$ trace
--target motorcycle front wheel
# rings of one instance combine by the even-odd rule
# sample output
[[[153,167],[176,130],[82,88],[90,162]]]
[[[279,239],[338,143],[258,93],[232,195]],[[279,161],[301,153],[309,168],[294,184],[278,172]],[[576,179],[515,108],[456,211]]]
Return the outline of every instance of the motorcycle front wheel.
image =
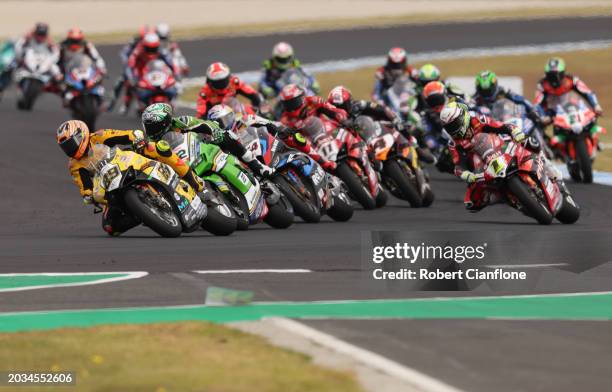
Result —
[[[537,198],[532,190],[518,176],[514,175],[508,179],[506,184],[508,189],[519,201],[526,214],[537,220],[539,224],[547,225],[552,224],[553,216],[549,210]]]
[[[210,190],[214,195],[213,201],[207,205],[208,209],[207,216],[202,220],[201,227],[205,230],[217,236],[227,236],[233,233],[237,228],[238,224],[236,216],[229,204],[223,193],[214,188]]]
[[[343,162],[337,165],[336,176],[340,178],[344,182],[352,196],[362,205],[364,209],[369,210],[376,208],[376,202],[374,198],[370,193],[365,184],[361,181],[356,173],[350,168],[346,162]]]
[[[147,195],[142,189],[134,188],[130,188],[125,191],[123,198],[126,206],[131,213],[142,221],[145,225],[158,234],[163,237],[177,237],[181,235],[182,231],[182,225],[179,218],[172,208],[170,203],[162,192],[159,192],[154,196],[161,199],[154,203],[150,195]],[[160,208],[160,203],[165,205],[166,208]]]
[[[305,189],[309,196],[300,194],[284,176],[277,176],[272,180],[280,189],[283,195],[285,195],[293,207],[295,214],[308,223],[316,223],[320,221],[321,215],[318,206],[317,196],[309,181],[302,181]]]

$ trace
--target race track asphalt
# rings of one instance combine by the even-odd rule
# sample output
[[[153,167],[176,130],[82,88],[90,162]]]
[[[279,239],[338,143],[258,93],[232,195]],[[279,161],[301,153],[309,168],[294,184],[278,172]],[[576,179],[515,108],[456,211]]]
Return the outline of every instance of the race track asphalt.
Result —
[[[122,282],[92,286],[0,293],[0,311],[191,304],[202,302],[208,285],[253,290],[258,301],[382,298],[395,296],[385,291],[361,285],[361,233],[373,230],[398,231],[437,231],[512,232],[575,234],[590,232],[609,233],[612,228],[609,186],[569,184],[583,210],[578,224],[542,227],[508,207],[497,206],[469,215],[461,206],[465,186],[451,177],[432,172],[436,200],[430,209],[412,209],[396,199],[380,211],[357,211],[349,223],[335,223],[326,218],[318,225],[297,222],[290,229],[282,231],[260,225],[223,239],[199,231],[176,239],[161,239],[145,228],[134,229],[120,238],[108,238],[101,230],[100,219],[81,203],[78,192],[70,180],[65,157],[54,142],[55,128],[69,116],[55,96],[44,96],[30,113],[15,111],[15,92],[9,91],[0,103],[3,136],[0,145],[0,211],[3,223],[0,227],[0,273],[37,272],[148,271],[148,277]],[[571,372],[590,375],[589,362],[609,363],[609,354],[596,349],[575,350],[576,339],[583,339],[570,321],[493,323],[488,321],[380,321],[370,324],[331,320],[311,323],[321,329],[357,344],[370,340],[366,347],[468,390],[494,390],[495,382],[508,384],[506,390],[575,390],[562,380]],[[419,51],[612,38],[611,17],[559,20],[410,26],[360,30],[188,41],[182,45],[195,73],[202,74],[207,63],[218,58],[228,62],[236,71],[256,69],[273,43],[282,38],[293,42],[304,62],[382,54],[391,45],[405,45],[409,51]],[[612,287],[612,269],[606,264],[580,274],[554,269],[546,270],[535,292],[607,291]],[[192,274],[193,269],[306,268],[316,271],[305,275],[207,276]],[[140,127],[137,118],[108,114],[100,118],[99,126],[122,129]],[[494,344],[496,336],[517,329],[523,332],[517,336],[525,350]],[[555,346],[554,356],[542,358],[537,376],[532,371],[537,365],[527,348],[537,342],[543,350]],[[582,334],[588,335],[592,346],[605,343],[606,327],[585,325]],[[113,79],[118,73],[117,46],[100,47],[109,63]],[[414,297],[469,295],[473,292],[414,291],[407,295]],[[525,385],[518,377],[557,377],[560,382]],[[448,344],[440,336],[466,340],[466,346],[457,347]],[[604,389],[604,380],[593,376],[588,390]],[[498,354],[487,361],[473,359],[491,352]],[[503,360],[507,371],[498,371],[494,360]],[[577,355],[584,361],[570,361],[562,359]],[[427,329],[431,334],[414,334],[415,329]],[[450,367],[435,360],[454,361]],[[428,359],[416,364],[420,355]],[[491,295],[487,290],[475,294]]]

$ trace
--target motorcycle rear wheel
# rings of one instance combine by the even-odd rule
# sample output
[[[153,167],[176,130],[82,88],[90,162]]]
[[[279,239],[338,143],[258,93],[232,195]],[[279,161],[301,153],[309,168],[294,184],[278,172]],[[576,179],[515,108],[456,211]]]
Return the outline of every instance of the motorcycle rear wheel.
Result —
[[[536,197],[531,189],[516,175],[508,178],[506,184],[509,190],[519,201],[527,214],[537,220],[539,224],[548,225],[552,223],[553,217],[548,208],[544,207]]]
[[[383,167],[383,172],[396,186],[400,191],[403,199],[408,201],[413,208],[421,207],[423,202],[415,183],[412,181],[402,169],[397,161],[393,160],[386,160]]]
[[[142,221],[145,225],[158,234],[163,237],[177,237],[181,235],[182,231],[182,225],[179,218],[174,211],[163,211],[165,212],[156,211],[156,207],[145,202],[141,197],[141,191],[134,188],[128,188],[124,194],[124,202],[131,213]],[[163,197],[170,204],[164,194],[161,192],[159,197]],[[162,215],[168,216],[166,220]]]
[[[593,181],[592,163],[588,151],[585,139],[581,137],[575,143],[576,157],[578,165],[582,178],[582,182],[587,183],[592,183]]]
[[[272,180],[280,189],[283,195],[285,195],[293,207],[295,214],[308,223],[316,223],[320,221],[321,215],[317,206],[318,202],[314,200],[305,200],[305,197],[299,194],[291,185],[287,179],[282,176],[277,176]],[[316,198],[317,196],[308,180],[302,182],[312,197]]]
[[[337,166],[336,175],[344,182],[352,196],[362,205],[364,209],[369,210],[376,208],[376,202],[366,187],[358,177],[356,174],[344,161]]]

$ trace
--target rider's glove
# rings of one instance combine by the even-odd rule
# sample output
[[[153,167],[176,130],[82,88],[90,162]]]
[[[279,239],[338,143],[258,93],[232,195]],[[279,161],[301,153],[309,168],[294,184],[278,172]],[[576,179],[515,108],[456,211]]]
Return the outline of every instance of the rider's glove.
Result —
[[[335,162],[331,161],[325,161],[321,163],[321,167],[325,170],[329,172],[331,172],[335,170],[337,165],[336,164]]]
[[[271,177],[274,174],[275,170],[275,169],[268,166],[262,163],[259,169],[259,173],[262,177],[267,178]]]
[[[603,115],[603,111],[602,107],[599,104],[594,107],[594,110],[597,116],[601,116]]]
[[[525,140],[525,135],[522,131],[522,130],[516,127],[513,127],[511,133],[513,140],[519,143]]]
[[[133,147],[135,151],[140,152],[144,149],[147,143],[144,133],[142,130],[134,130],[133,133],[134,139],[132,143]]]
[[[401,132],[405,130],[405,127],[401,119],[399,118],[395,118],[392,123],[394,128],[399,132]]]
[[[479,177],[478,175],[470,171],[466,171],[468,170],[461,172],[460,178],[469,184],[471,184],[478,181]]]

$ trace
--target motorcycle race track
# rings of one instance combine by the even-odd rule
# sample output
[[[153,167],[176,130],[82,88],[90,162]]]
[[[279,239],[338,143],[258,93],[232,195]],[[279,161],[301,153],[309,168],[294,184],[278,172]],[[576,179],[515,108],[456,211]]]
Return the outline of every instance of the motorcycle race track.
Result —
[[[385,209],[370,211],[357,210],[349,223],[337,223],[325,218],[317,225],[296,222],[289,230],[280,231],[261,224],[223,239],[200,231],[174,239],[161,239],[145,227],[137,228],[118,238],[109,238],[101,231],[100,218],[82,205],[76,188],[70,180],[65,156],[55,144],[54,129],[68,117],[57,97],[44,96],[30,113],[15,111],[15,93],[11,89],[0,102],[3,136],[0,151],[1,212],[3,223],[0,227],[0,273],[147,271],[148,276],[98,285],[6,292],[0,292],[0,312],[6,312],[203,304],[207,287],[215,286],[254,291],[256,301],[307,301],[381,299],[393,295],[361,284],[361,233],[373,230],[398,231],[471,231],[475,233],[496,231],[565,233],[608,232],[612,230],[611,188],[600,185],[568,184],[583,212],[576,225],[542,227],[506,206],[494,206],[474,215],[466,212],[462,204],[465,185],[453,178],[430,170],[436,200],[430,209],[412,209],[394,198]],[[441,321],[428,319],[306,320],[306,324],[399,362],[462,389],[483,391],[550,390],[599,390],[607,388],[612,339],[609,323],[595,320],[537,320],[537,314],[531,319],[452,318]],[[194,74],[201,74],[212,60],[226,61],[235,72],[256,69],[271,46],[282,37],[294,44],[303,63],[375,55],[394,45],[404,45],[408,52],[605,39],[612,39],[611,17],[559,20],[410,26],[360,30],[198,40],[181,44]],[[582,267],[579,257],[563,269],[541,266],[537,293],[612,292],[612,264]],[[101,127],[129,129],[141,126],[135,117],[106,114],[98,121]],[[500,295],[484,289],[471,292],[414,291],[413,298]],[[100,46],[112,77],[105,84],[109,88],[119,72],[118,46]],[[243,269],[304,269],[308,272],[283,273],[199,274],[196,270],[238,270]]]

